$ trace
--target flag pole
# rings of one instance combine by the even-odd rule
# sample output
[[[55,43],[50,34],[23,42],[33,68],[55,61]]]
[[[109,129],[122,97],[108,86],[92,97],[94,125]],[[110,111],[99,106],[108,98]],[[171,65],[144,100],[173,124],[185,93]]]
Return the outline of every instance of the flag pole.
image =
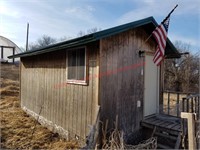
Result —
[[[170,16],[173,12],[178,6],[178,3],[170,12],[166,17],[161,23],[165,22]]]
[[[167,20],[167,17],[168,19],[173,12],[178,6],[178,4],[176,4],[176,5],[170,12],[167,16],[161,23],[161,24]],[[145,43],[151,38],[152,34],[152,32],[146,39],[144,42]]]

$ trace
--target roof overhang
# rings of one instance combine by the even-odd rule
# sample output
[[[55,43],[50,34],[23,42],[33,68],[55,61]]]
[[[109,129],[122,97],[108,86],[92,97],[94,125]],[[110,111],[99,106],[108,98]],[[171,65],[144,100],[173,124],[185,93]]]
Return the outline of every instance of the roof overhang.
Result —
[[[66,41],[51,45],[50,45],[46,47],[34,50],[28,51],[14,55],[7,57],[10,58],[25,57],[42,54],[44,53],[56,51],[64,49],[67,49],[80,46],[85,44],[89,43],[108,37],[125,31],[139,27],[143,26],[146,28],[144,28],[148,34],[151,34],[152,32],[158,25],[154,18],[153,17],[149,17],[147,18],[129,23],[115,27],[101,31],[87,35],[81,37]],[[167,42],[165,52],[166,58],[180,58],[180,54],[178,51],[169,39],[167,39]]]

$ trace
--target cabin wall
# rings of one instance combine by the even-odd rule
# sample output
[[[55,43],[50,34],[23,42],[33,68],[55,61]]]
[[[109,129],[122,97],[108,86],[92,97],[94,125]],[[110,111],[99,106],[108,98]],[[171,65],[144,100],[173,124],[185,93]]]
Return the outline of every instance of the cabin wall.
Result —
[[[66,73],[67,69],[66,64],[66,54],[67,50],[62,50],[34,56],[29,57],[21,58],[21,103],[22,107],[29,113],[35,117],[40,116],[39,120],[56,132],[60,132],[64,136],[67,138],[76,136],[77,134],[80,139],[84,139],[88,134],[89,130],[88,126],[95,122],[98,105],[98,78],[95,78],[95,75],[98,74],[98,64],[97,59],[99,51],[98,43],[94,43],[86,46],[87,50],[87,71],[89,76],[88,81],[88,85],[66,84]]]
[[[104,123],[107,119],[109,122],[109,128],[113,128],[114,122],[117,115],[118,117],[118,125],[119,129],[123,131],[127,135],[131,132],[133,132],[139,128],[140,122],[143,118],[144,86],[144,67],[145,63],[144,61],[144,57],[139,57],[139,50],[145,51],[152,49],[155,45],[151,38],[148,42],[145,42],[148,36],[146,32],[141,28],[135,28],[137,29],[127,31],[104,39],[100,40],[100,92],[101,114],[101,119]]]

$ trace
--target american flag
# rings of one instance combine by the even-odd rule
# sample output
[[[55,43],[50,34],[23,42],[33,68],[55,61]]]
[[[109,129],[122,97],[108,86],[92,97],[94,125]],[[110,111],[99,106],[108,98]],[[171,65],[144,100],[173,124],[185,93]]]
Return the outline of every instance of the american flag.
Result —
[[[165,19],[164,19],[162,23],[154,30],[152,34],[156,40],[156,41],[158,45],[157,44],[157,49],[154,55],[153,62],[158,66],[159,66],[164,58],[165,49],[166,45],[167,35],[168,29],[170,18],[170,16],[169,16]]]

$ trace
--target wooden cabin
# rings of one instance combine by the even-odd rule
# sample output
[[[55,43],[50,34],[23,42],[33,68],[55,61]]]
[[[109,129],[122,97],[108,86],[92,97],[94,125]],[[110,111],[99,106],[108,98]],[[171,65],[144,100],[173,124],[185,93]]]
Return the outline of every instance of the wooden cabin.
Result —
[[[153,17],[147,18],[101,31],[63,42],[52,45],[40,49],[24,52],[9,57],[14,58],[20,57],[21,62],[20,69],[20,91],[21,107],[30,114],[37,118],[39,114],[39,121],[55,131],[61,134],[67,138],[76,136],[78,138],[85,139],[89,132],[89,125],[94,125],[99,111],[101,121],[109,120],[109,128],[112,128],[117,115],[119,129],[127,135],[140,129],[140,122],[146,117],[155,113],[159,113],[159,109],[162,104],[161,100],[163,71],[163,65],[157,67],[152,61],[154,53],[156,49],[156,42],[153,37],[146,41],[158,24]],[[167,39],[167,44],[165,52],[166,59],[171,58],[177,58],[181,56],[169,39]]]

